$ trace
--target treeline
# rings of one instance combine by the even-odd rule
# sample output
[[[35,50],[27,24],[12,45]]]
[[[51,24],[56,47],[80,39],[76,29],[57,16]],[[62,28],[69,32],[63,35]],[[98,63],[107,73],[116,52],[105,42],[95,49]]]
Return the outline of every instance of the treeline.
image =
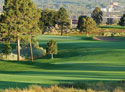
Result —
[[[38,8],[42,8],[43,9],[48,8],[56,10],[60,9],[62,7],[66,8],[66,9],[70,15],[70,16],[72,19],[76,19],[81,15],[87,15],[91,13],[93,8],[99,7],[106,8],[107,6],[108,4],[109,6],[109,1],[107,0],[100,0],[102,1],[98,0],[69,0],[71,1],[67,0],[69,1],[65,0],[33,0],[35,4],[36,4]],[[115,1],[119,2],[120,5],[124,6],[125,1],[123,0],[113,0],[115,3]],[[0,0],[0,3],[1,3],[5,0]],[[0,10],[2,10],[2,6],[0,8]],[[3,5],[4,4],[0,4],[1,5]]]
[[[60,29],[61,31],[61,35],[63,35],[63,29],[67,29],[71,28],[71,18],[70,20],[69,15],[65,8],[61,7],[63,8],[60,8],[57,12],[56,10],[52,10],[48,9],[42,10],[41,15],[40,21],[39,22],[39,26],[42,31],[43,29],[42,33],[44,34],[44,32],[45,32],[49,29],[53,27],[57,28],[55,29]]]
[[[31,59],[33,62],[33,47],[38,48],[40,47],[38,45],[35,41],[35,44],[33,44],[33,39],[36,35],[44,33],[43,29],[44,30],[47,30],[52,27],[56,27],[54,26],[57,25],[57,27],[60,31],[60,34],[63,35],[63,30],[71,27],[71,21],[69,18],[69,16],[65,8],[61,7],[58,11],[45,9],[46,10],[42,10],[38,9],[32,0],[26,0],[28,1],[22,0],[14,0],[8,1],[10,0],[5,0],[4,5],[3,13],[0,17],[0,38],[2,42],[4,45],[2,48],[1,52],[7,55],[11,53],[13,48],[11,48],[10,43],[11,42],[15,42],[17,45],[17,61],[20,61],[21,48],[20,46],[23,41],[25,46],[30,48]],[[53,48],[52,48],[47,52],[49,53],[47,54],[52,54],[50,55],[57,53],[57,51],[50,53],[51,51],[51,49],[53,50]],[[54,43],[55,45],[55,42]]]

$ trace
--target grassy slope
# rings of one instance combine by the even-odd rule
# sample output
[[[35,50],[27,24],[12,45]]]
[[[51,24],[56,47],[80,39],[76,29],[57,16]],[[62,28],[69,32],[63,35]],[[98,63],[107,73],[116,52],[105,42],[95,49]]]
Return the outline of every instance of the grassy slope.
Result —
[[[57,41],[58,43],[59,51],[58,55],[56,55],[54,60],[50,60],[49,58],[51,57],[47,56],[41,59],[35,60],[35,62],[34,63],[28,62],[22,62],[4,61],[0,61],[0,88],[17,87],[25,87],[32,84],[41,84],[46,85],[51,84],[55,84],[67,82],[82,81],[96,81],[105,80],[112,81],[121,80],[125,80],[125,42],[103,42],[99,41],[85,40],[85,38],[80,36],[75,37],[70,37],[50,36],[40,36],[36,38],[40,41],[40,46],[43,46],[45,49],[45,45],[48,40],[53,39]]]

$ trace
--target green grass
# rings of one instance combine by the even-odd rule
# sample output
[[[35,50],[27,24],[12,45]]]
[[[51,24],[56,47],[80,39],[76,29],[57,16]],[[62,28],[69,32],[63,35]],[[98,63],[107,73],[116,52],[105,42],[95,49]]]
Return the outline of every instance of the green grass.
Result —
[[[100,26],[100,28],[104,28],[117,29],[125,29],[125,26],[113,25],[108,25],[104,26]]]
[[[71,37],[63,36],[52,36],[45,35],[43,36],[38,36],[37,39],[42,47],[46,48],[46,43],[51,39],[56,40],[58,44],[59,51],[58,55],[55,55],[55,59],[51,60],[49,55],[46,56],[40,59],[35,60],[33,64],[29,61],[24,62],[8,61],[0,61],[0,89],[12,87],[17,87],[21,88],[26,87],[29,85],[36,84],[46,86],[63,83],[72,83],[78,81],[91,81],[89,82],[98,81],[114,81],[125,80],[125,42],[111,42],[97,41],[93,41],[91,38],[87,39],[86,37],[78,36],[69,36]]]

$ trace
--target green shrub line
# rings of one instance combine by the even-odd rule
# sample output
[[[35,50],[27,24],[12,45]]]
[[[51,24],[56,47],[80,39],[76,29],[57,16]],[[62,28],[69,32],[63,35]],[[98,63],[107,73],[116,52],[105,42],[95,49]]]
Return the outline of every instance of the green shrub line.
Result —
[[[112,32],[104,32],[102,33],[98,36],[110,37],[125,37],[125,32],[116,32],[118,33]]]
[[[123,26],[119,26],[115,25],[117,26],[113,25],[115,26],[111,25],[108,25],[104,26],[99,26],[99,28],[103,28],[116,29],[125,29],[125,27]]]

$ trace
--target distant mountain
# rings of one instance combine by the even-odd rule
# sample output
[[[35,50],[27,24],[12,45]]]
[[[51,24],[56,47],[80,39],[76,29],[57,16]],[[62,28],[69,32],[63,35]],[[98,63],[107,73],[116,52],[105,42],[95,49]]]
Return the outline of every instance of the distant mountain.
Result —
[[[65,7],[69,13],[72,18],[78,18],[78,16],[85,14],[87,15],[91,13],[93,8],[97,7],[98,6],[104,8],[108,7],[106,6],[110,4],[110,0],[33,0],[34,2],[37,6],[39,8],[46,9],[44,8],[56,9],[56,10],[60,8],[61,7]],[[114,2],[118,2],[120,6],[124,6],[125,2],[125,0],[111,0]],[[3,2],[5,0],[0,0],[0,10],[2,10]]]
[[[86,15],[90,15],[90,14],[94,8],[98,6],[99,7],[103,8],[107,8],[108,4],[109,6],[111,2],[109,1],[111,0],[33,0],[37,5],[38,7],[43,9],[47,8],[54,9],[59,9],[61,7],[65,7],[69,13],[71,17],[75,19],[79,17],[79,16],[84,14]],[[112,4],[113,2],[117,2],[118,4],[118,6],[124,6],[125,2],[125,0],[112,0]],[[124,8],[123,8],[119,10],[123,11],[121,10],[123,9],[124,11]],[[119,8],[120,7],[116,7],[115,9]]]

